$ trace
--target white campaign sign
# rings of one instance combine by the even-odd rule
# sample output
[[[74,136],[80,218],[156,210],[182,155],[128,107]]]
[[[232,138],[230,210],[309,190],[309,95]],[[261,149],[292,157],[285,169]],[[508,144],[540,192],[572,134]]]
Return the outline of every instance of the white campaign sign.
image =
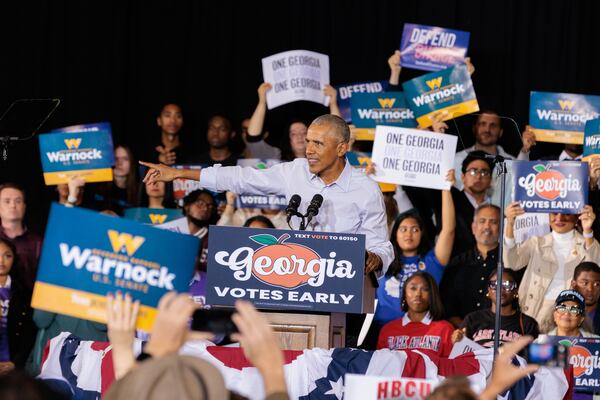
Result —
[[[521,243],[533,236],[543,236],[550,233],[549,217],[549,213],[525,213],[516,217],[514,228],[514,237],[517,244]]]
[[[281,105],[300,100],[313,101],[328,106],[330,98],[323,93],[325,85],[329,84],[329,56],[322,54],[304,50],[294,50],[276,54],[262,59],[263,76],[264,82],[270,83],[273,87],[267,93],[267,105],[270,110]]]
[[[437,381],[414,378],[397,378],[370,376],[355,374],[346,374],[344,380],[344,400],[372,400],[387,399],[418,400],[425,399],[437,385]]]
[[[452,135],[399,127],[377,126],[372,154],[372,161],[375,165],[376,172],[374,176],[375,181],[402,185],[444,190],[449,190],[451,185],[446,179],[446,174],[453,166],[457,141],[457,137]]]
[[[470,352],[475,352],[473,351],[484,349],[484,347],[470,339],[465,336],[459,342],[455,343],[450,354],[448,358],[453,359],[463,354]]]

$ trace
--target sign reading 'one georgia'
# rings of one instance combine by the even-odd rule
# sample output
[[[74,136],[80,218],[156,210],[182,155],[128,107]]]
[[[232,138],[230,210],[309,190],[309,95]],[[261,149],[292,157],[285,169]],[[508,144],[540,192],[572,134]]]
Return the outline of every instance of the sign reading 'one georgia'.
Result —
[[[401,59],[401,65],[405,67],[431,71],[436,71],[441,70],[453,65],[464,62],[468,46],[470,33],[468,32],[424,25],[410,24],[405,24],[400,45]]]
[[[104,215],[80,208],[69,208],[53,203],[51,210],[42,250],[37,278],[33,292],[32,307],[93,321],[106,322],[106,293],[119,290],[129,292],[134,299],[139,299],[141,304],[137,328],[147,331],[151,329],[159,299],[168,291],[186,292],[193,273],[199,244],[198,238],[158,229],[129,220]]]
[[[361,295],[364,281],[365,241],[364,235],[336,233],[312,232],[209,226],[209,255],[207,278],[207,303],[211,305],[233,305],[237,299],[248,299],[260,308],[282,309],[305,311],[339,312],[360,313],[362,306]]]
[[[528,212],[535,212],[573,214],[580,213],[587,201],[588,193],[588,168],[587,163],[568,161],[552,161],[542,163],[538,161],[513,161],[514,201],[518,201],[523,209]]]
[[[55,185],[68,182],[69,176],[78,175],[88,182],[112,181],[112,166],[114,162],[114,157],[112,137],[109,123],[95,124],[79,125],[60,129],[47,134],[39,134],[40,153],[45,183],[47,185]]]
[[[323,92],[325,85],[329,84],[329,59],[327,55],[305,50],[294,50],[276,54],[262,59],[262,65],[264,82],[269,82],[273,88],[266,93],[267,107],[271,109],[287,103],[302,100],[312,101],[328,106],[330,100]]]
[[[409,107],[413,110],[420,128],[426,128],[432,125],[432,119],[440,115],[442,122],[463,115],[479,111],[479,108],[470,75],[465,64],[460,64],[453,67],[437,72],[427,74],[403,83],[404,94],[407,100]]]
[[[378,125],[399,126],[413,128],[417,126],[413,111],[406,105],[406,101],[402,92],[386,92],[384,93],[355,93],[351,99],[352,117],[353,124],[358,128],[374,128]]]
[[[388,81],[372,81],[370,82],[364,82],[340,85],[336,87],[338,94],[338,106],[342,116],[347,123],[352,122],[351,99],[355,93],[377,93],[386,92],[388,85]]]
[[[583,144],[583,134],[585,125],[588,120],[600,118],[600,96],[563,93],[531,92],[530,94],[530,105],[529,122],[532,130],[535,134],[537,141],[578,144]]]

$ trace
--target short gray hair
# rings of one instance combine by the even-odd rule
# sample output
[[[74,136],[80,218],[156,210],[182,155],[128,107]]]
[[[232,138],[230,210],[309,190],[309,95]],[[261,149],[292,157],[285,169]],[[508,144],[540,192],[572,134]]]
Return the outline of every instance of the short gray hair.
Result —
[[[316,119],[312,121],[311,125],[323,126],[325,125],[331,127],[335,134],[341,138],[344,143],[349,143],[350,139],[350,130],[346,122],[341,117],[334,115],[330,114],[326,114],[316,118]]]

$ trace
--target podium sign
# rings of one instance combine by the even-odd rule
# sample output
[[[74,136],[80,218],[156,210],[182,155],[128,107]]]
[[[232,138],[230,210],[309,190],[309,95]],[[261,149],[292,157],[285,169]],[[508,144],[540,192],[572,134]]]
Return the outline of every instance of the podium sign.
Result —
[[[210,226],[209,235],[209,256],[207,276],[207,304],[232,306],[238,298],[249,300],[258,308],[296,311],[361,313],[363,286],[367,278],[364,274],[365,252],[365,235],[337,233]]]

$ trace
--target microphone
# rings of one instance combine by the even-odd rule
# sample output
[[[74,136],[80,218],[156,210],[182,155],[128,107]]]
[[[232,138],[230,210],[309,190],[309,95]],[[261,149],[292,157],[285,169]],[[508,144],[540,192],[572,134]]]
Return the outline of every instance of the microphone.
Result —
[[[317,215],[322,204],[323,200],[323,196],[319,194],[315,194],[312,199],[308,207],[307,206],[307,211],[306,215],[307,219],[306,225],[307,227],[313,217]]]
[[[294,194],[290,199],[289,203],[285,210],[287,217],[287,221],[288,225],[292,216],[297,215],[298,211],[298,207],[300,206],[301,202],[301,198],[298,194]]]

